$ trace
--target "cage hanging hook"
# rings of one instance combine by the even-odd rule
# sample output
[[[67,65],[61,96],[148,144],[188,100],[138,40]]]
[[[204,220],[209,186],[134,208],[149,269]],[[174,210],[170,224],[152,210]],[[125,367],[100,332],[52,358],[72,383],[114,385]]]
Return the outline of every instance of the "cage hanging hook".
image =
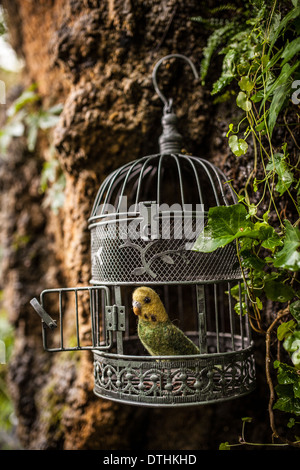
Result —
[[[164,61],[171,58],[177,58],[185,60],[190,66],[193,72],[196,79],[199,79],[199,76],[195,66],[191,60],[187,57],[185,55],[179,54],[172,54],[165,56],[158,61],[155,65],[153,70],[152,77],[153,84],[156,92],[161,99],[164,104],[164,113],[170,113],[172,108],[173,100],[172,98],[168,99],[166,98],[160,90],[157,83],[157,73],[158,69],[162,63]]]

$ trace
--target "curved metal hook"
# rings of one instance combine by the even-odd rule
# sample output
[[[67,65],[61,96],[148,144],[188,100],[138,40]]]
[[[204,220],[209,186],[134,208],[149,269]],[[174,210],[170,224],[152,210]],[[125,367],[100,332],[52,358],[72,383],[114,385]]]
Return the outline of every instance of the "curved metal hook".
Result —
[[[155,65],[152,73],[152,77],[153,83],[155,90],[161,99],[165,106],[164,107],[165,112],[170,112],[171,110],[172,105],[173,101],[172,99],[167,100],[166,98],[160,90],[158,86],[156,77],[158,69],[162,62],[168,59],[173,58],[179,58],[185,60],[190,66],[193,72],[196,79],[199,79],[199,76],[195,66],[191,60],[187,57],[181,54],[170,54],[160,59]]]

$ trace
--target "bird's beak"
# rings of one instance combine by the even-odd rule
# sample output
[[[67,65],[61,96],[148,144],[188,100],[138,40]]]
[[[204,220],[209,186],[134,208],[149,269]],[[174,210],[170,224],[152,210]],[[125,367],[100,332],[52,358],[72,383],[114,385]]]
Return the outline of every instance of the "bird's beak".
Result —
[[[141,314],[141,306],[140,302],[136,301],[134,301],[132,302],[133,310],[134,314],[138,316],[142,315]]]

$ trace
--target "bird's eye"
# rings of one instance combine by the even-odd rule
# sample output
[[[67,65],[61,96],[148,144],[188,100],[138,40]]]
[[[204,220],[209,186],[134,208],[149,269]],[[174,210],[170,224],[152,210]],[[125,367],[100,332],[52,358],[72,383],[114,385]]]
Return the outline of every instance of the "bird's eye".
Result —
[[[145,297],[144,299],[144,303],[150,303],[151,301],[152,300],[148,297]]]

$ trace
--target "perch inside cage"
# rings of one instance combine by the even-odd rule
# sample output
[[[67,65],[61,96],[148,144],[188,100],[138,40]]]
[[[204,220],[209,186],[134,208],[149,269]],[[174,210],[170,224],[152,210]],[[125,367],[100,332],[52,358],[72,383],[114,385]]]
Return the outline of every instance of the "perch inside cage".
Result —
[[[176,129],[176,117],[168,100],[161,94],[156,81],[157,71],[163,60],[175,57],[187,61],[197,77],[195,67],[185,56],[175,54],[162,58],[156,65],[153,74],[154,87],[165,104],[162,122],[163,131],[160,140],[160,153],[141,158],[122,166],[107,177],[100,187],[94,203],[89,221],[91,237],[91,284],[87,287],[49,289],[42,292],[39,302],[33,298],[32,305],[42,318],[44,348],[49,351],[91,349],[94,357],[95,395],[125,403],[153,406],[196,405],[231,399],[251,392],[255,386],[255,368],[251,335],[246,314],[236,314],[247,310],[247,298],[243,295],[241,274],[234,246],[229,245],[212,253],[200,253],[192,250],[195,240],[203,230],[210,207],[236,203],[235,196],[221,171],[204,158],[181,154],[181,136]],[[73,332],[69,318],[75,311]]]

